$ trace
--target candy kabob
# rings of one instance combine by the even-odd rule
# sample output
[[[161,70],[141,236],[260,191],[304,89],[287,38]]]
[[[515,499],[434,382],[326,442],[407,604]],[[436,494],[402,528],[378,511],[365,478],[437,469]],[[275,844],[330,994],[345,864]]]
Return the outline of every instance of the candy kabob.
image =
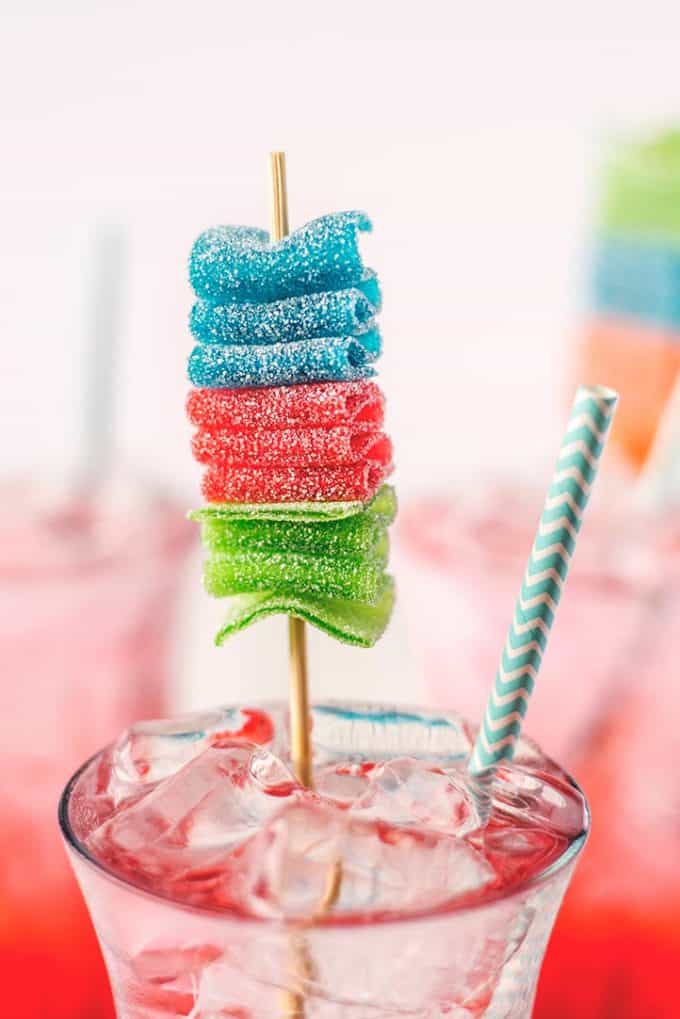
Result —
[[[388,527],[397,511],[394,490],[384,483],[392,468],[392,446],[383,430],[384,400],[373,378],[382,343],[376,320],[381,300],[375,273],[363,265],[358,245],[360,233],[371,229],[367,216],[353,211],[322,216],[287,236],[283,153],[272,155],[275,237],[255,228],[227,226],[208,229],[197,239],[190,257],[190,279],[197,298],[189,321],[196,344],[189,358],[189,377],[195,388],[188,398],[188,416],[195,428],[193,456],[205,467],[202,489],[207,504],[191,515],[201,523],[206,556],[203,578],[208,592],[227,601],[227,617],[215,640],[220,644],[231,634],[268,615],[281,612],[291,617],[291,725],[299,730],[301,746],[292,731],[295,769],[301,782],[312,784],[308,747],[304,745],[308,730],[303,620],[340,640],[361,647],[372,647],[387,626],[394,601],[393,581],[387,573]]]

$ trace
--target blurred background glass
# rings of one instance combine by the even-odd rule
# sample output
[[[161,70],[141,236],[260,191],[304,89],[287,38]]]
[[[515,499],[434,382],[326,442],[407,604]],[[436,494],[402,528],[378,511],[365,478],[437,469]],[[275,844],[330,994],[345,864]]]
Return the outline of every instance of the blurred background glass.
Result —
[[[633,496],[680,368],[680,180],[677,136],[665,130],[680,118],[680,81],[676,73],[680,13],[653,3],[633,15],[612,2],[572,5],[568,26],[537,4],[485,14],[429,0],[418,6],[347,0],[340,10],[311,3],[231,5],[205,0],[191,6],[147,0],[119,5],[7,1],[0,13],[3,155],[0,171],[0,317],[3,357],[0,542],[2,710],[0,838],[0,973],[21,973],[11,1019],[104,1019],[109,1008],[92,941],[47,822],[50,800],[75,764],[136,716],[248,697],[280,695],[286,684],[285,621],[269,620],[218,650],[211,642],[223,610],[200,592],[200,561],[183,513],[200,499],[183,410],[190,302],[185,263],[194,236],[212,222],[267,224],[267,151],[287,148],[291,226],[333,209],[366,208],[376,227],[365,248],[383,281],[385,354],[380,373],[398,459],[400,606],[385,639],[370,655],[309,634],[313,694],[452,703],[478,717],[496,662],[574,380],[607,382],[623,393],[605,483],[595,497],[528,723],[546,749],[572,768],[593,799],[594,831],[549,949],[537,1009],[539,1019],[675,1017],[672,973],[680,961],[678,851],[677,634],[680,630],[679,555],[672,488],[639,506]],[[566,986],[564,955],[581,960],[583,982]],[[513,514],[497,512],[501,493]],[[669,476],[676,459],[660,457]]]
[[[98,745],[106,745],[137,717],[157,717],[170,709],[172,630],[180,571],[191,536],[178,504],[140,491],[111,492],[108,486],[68,495],[46,492],[37,485],[7,484],[0,489],[0,641],[4,680],[0,690],[0,971],[7,1013],[16,1017],[112,1015],[108,987],[94,934],[75,881],[64,859],[55,825],[54,805],[63,776]]]

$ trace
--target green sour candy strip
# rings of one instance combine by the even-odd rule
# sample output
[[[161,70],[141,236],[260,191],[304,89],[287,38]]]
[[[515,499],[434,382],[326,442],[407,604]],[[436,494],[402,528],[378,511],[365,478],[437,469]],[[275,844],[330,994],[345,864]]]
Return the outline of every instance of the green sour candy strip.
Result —
[[[392,578],[386,575],[382,594],[376,605],[318,596],[298,596],[261,592],[237,595],[230,600],[227,619],[214,640],[220,646],[230,636],[262,618],[276,614],[285,614],[298,616],[341,642],[360,647],[371,648],[382,635],[389,621],[394,603],[394,586]]]
[[[276,593],[312,594],[335,598],[359,600],[372,604],[379,599],[383,574],[387,559],[388,545],[387,536],[383,533],[381,541],[371,553],[356,556],[304,555],[296,552],[258,551],[223,553],[207,559],[204,565],[204,581],[207,592],[216,598],[255,591],[268,591]]]
[[[215,556],[237,552],[248,553],[267,550],[278,552],[295,552],[314,555],[350,555],[354,553],[373,554],[384,538],[385,525],[367,513],[361,513],[354,516],[321,524],[264,520],[233,520],[214,518],[204,519],[202,523],[202,537],[204,546],[209,554]]]
[[[394,600],[393,583],[385,573],[389,547],[387,528],[397,514],[394,488],[385,484],[369,503],[248,505],[224,504],[208,506],[189,515],[201,523],[203,542],[208,553],[204,566],[205,589],[213,596],[230,599],[228,620],[216,638],[219,644],[230,634],[269,614],[284,613],[300,616],[340,640],[359,646],[372,647],[387,625]]]
[[[387,524],[392,522],[396,514],[396,493],[391,485],[383,485],[370,502],[332,502],[326,503],[314,502],[266,504],[249,504],[227,503],[212,504],[189,513],[189,518],[199,522],[209,519],[242,520],[266,520],[282,522],[306,522],[310,523],[344,519],[363,513],[367,513]]]

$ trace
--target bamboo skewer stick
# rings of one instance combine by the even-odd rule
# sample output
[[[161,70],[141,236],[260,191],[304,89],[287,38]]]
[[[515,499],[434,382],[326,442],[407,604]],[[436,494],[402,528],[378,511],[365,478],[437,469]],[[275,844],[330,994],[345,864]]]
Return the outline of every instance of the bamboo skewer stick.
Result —
[[[289,694],[291,751],[295,773],[302,786],[311,788],[313,784],[309,727],[309,703],[305,621],[296,617],[289,617],[289,638],[290,690]],[[270,163],[272,191],[271,240],[276,243],[289,233],[286,179],[285,152],[271,152]]]
[[[301,785],[311,788],[313,782],[309,730],[309,703],[305,621],[296,617],[289,617],[288,623],[289,645],[289,695],[291,751],[295,773]],[[272,196],[272,206],[270,240],[275,243],[289,233],[286,178],[285,152],[271,152],[270,165]],[[301,990],[284,990],[281,995],[281,1019],[305,1019],[305,998]],[[291,963],[298,977],[304,980],[310,972],[310,962],[305,942],[299,936],[291,938]]]
[[[306,637],[305,621],[291,615],[289,622],[289,703],[291,754],[295,773],[301,785],[311,789],[313,785]],[[286,179],[285,152],[271,152],[270,167],[272,191],[271,242],[278,242],[289,233]],[[302,933],[291,937],[292,964],[300,982],[314,978],[314,965]],[[339,859],[330,869],[327,884],[314,916],[323,916],[333,907],[339,895],[342,879],[342,864]],[[281,996],[281,1019],[305,1019],[305,998],[302,990],[285,990]]]

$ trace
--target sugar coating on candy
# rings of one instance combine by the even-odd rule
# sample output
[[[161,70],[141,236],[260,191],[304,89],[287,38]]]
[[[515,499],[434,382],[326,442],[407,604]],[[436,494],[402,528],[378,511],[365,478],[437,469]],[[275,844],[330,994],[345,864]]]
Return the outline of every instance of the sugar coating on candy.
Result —
[[[365,462],[388,465],[392,458],[392,445],[386,435],[377,429],[351,429],[344,426],[326,429],[284,429],[271,431],[261,430],[240,433],[199,431],[192,440],[193,455],[199,463],[211,465],[305,467],[341,466]]]
[[[202,492],[207,502],[295,502],[308,501],[329,502],[366,501],[371,498],[391,471],[391,465],[362,463],[354,465],[310,468],[290,467],[235,467],[211,466],[206,470],[202,483]]]
[[[218,517],[207,517],[202,520],[202,539],[204,547],[210,555],[237,552],[277,550],[283,552],[293,551],[303,554],[342,556],[360,553],[373,556],[377,559],[384,558],[386,546],[385,522],[365,511],[343,519],[326,521],[322,524],[296,521],[245,519],[226,519]]]
[[[206,558],[203,577],[209,594],[227,599],[229,614],[217,641],[263,616],[281,612],[300,616],[339,639],[360,646],[372,646],[386,627],[394,599],[393,583],[386,573],[389,544],[387,528],[397,510],[393,490],[382,483],[392,470],[392,445],[382,430],[385,403],[378,387],[367,381],[381,352],[381,339],[374,320],[382,299],[375,274],[363,267],[358,246],[359,233],[371,225],[361,213],[341,213],[316,220],[273,245],[265,232],[243,227],[222,227],[204,232],[194,246],[190,261],[190,278],[198,299],[191,313],[191,329],[198,344],[189,357],[189,378],[198,389],[188,397],[187,412],[197,429],[192,445],[195,458],[207,466],[201,490],[210,505],[191,515],[201,521]]]
[[[371,269],[365,268],[363,274],[362,280],[357,285],[358,288],[373,307],[376,313],[380,311],[382,307],[382,292],[375,272]]]
[[[397,510],[396,492],[393,486],[384,484],[369,502],[354,501],[326,503],[320,502],[261,503],[257,504],[222,503],[203,507],[189,512],[189,518],[198,522],[211,521],[240,521],[259,520],[283,523],[311,523],[344,520],[363,514],[368,518],[373,518],[384,524],[389,524],[395,519]]]
[[[344,519],[362,512],[365,504],[361,501],[340,501],[334,502],[293,501],[286,503],[256,503],[222,502],[209,505],[189,512],[189,518],[198,521],[206,519],[243,519],[285,521],[324,521]]]
[[[209,389],[196,389],[191,391],[187,401],[187,414],[192,424],[208,431],[228,430],[239,431],[255,429],[287,429],[301,427],[325,427],[359,425],[382,425],[384,417],[384,398],[378,386],[371,380],[340,383],[310,383],[293,387],[275,387],[264,389],[221,390]]]
[[[317,381],[340,381],[366,378],[376,374],[372,364],[381,354],[381,337],[376,328],[356,336],[315,338],[267,345],[198,344],[190,354],[188,370],[189,379],[196,387],[227,388],[291,385]]]
[[[276,614],[296,615],[343,643],[366,648],[373,647],[385,630],[392,612],[394,601],[394,585],[391,577],[386,576],[383,593],[375,606],[348,600],[326,598],[312,595],[298,596],[260,592],[238,595],[229,599],[226,618],[214,641],[220,646],[228,637],[261,619]]]
[[[241,226],[222,226],[206,230],[196,241],[191,253],[189,267],[190,282],[198,296],[213,304],[223,304],[242,301],[274,301],[307,293],[348,288],[362,282],[364,271],[358,247],[358,233],[371,230],[370,220],[365,214],[358,212],[344,212],[323,216],[314,220],[272,245],[267,231]]]
[[[320,594],[329,597],[348,598],[372,604],[381,595],[388,550],[387,527],[390,517],[385,493],[383,513],[378,506],[365,508],[362,513],[337,521],[294,522],[277,520],[228,519],[202,516],[202,542],[208,554],[204,569],[206,591],[216,597],[259,591]]]
[[[378,624],[387,625],[385,611],[391,597],[392,583],[385,571],[389,547],[387,528],[396,513],[396,495],[390,486],[383,486],[378,494],[358,512],[353,512],[337,519],[317,519],[314,504],[307,506],[305,517],[290,518],[290,506],[271,507],[268,517],[261,519],[250,516],[251,507],[229,508],[206,507],[191,514],[202,523],[202,539],[207,554],[204,566],[205,588],[212,596],[236,600],[240,607],[237,615],[239,628],[258,617],[263,603],[258,601],[258,614],[241,617],[242,597],[260,593],[266,595],[266,613],[287,610],[281,607],[295,599],[297,604],[306,604],[308,613],[316,619],[320,618],[318,599],[325,603],[325,626],[331,626],[330,605],[344,620],[342,627],[347,640],[349,619],[370,621],[372,630],[354,630],[353,643],[367,642]]]
[[[207,593],[217,598],[256,591],[294,594],[300,596],[308,593],[375,604],[382,592],[388,547],[386,540],[374,550],[354,555],[339,556],[272,550],[261,551],[250,550],[217,553],[204,562],[204,583]]]
[[[202,300],[197,301],[192,308],[190,319],[190,330],[200,344],[268,344],[320,337],[356,335],[369,330],[373,324],[377,308],[360,288],[356,287],[344,290],[307,294],[268,303],[247,302],[216,306]],[[373,295],[379,302],[379,292]]]

